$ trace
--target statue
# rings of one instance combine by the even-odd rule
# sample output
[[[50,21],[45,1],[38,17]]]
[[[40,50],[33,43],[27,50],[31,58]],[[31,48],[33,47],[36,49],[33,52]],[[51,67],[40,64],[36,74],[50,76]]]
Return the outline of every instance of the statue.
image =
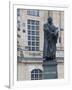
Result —
[[[49,17],[46,24],[44,24],[44,42],[43,55],[44,60],[54,60],[56,57],[56,45],[58,37],[58,28],[54,26],[53,21],[51,17]]]

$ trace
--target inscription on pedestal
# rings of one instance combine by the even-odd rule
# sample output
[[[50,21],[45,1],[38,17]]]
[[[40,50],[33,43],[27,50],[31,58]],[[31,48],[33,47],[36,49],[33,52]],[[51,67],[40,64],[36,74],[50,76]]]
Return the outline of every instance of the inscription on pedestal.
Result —
[[[54,60],[50,61],[52,60],[48,61],[44,61],[43,64],[43,70],[44,68],[43,73],[43,78],[46,79],[56,79],[57,77],[57,62]]]

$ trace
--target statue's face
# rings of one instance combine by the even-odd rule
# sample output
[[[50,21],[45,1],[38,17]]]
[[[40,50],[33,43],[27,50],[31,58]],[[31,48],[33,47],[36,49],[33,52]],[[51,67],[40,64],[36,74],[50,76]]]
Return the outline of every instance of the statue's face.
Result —
[[[48,23],[51,24],[52,24],[52,20],[53,21],[51,17],[48,18]]]

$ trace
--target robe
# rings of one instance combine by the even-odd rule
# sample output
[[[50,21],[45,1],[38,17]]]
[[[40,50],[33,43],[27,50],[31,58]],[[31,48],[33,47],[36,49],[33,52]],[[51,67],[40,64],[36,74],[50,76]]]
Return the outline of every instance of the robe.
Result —
[[[43,58],[55,58],[56,56],[56,46],[58,35],[58,28],[56,27],[52,24],[47,23],[45,24],[44,25],[44,43],[43,54]]]

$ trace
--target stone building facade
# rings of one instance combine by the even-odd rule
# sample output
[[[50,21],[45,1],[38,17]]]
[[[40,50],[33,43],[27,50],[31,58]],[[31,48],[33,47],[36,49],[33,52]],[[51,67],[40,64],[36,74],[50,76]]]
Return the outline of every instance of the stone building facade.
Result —
[[[58,78],[64,78],[64,13],[63,11],[59,11],[45,10],[23,9],[17,9],[17,80],[37,80],[42,79],[42,73],[43,69],[42,65],[43,61],[43,51],[44,35],[43,26],[47,21],[48,16],[51,16],[53,19],[53,24],[54,22],[55,26],[57,26],[59,31],[59,35],[57,43],[57,49],[56,54],[58,65],[57,63],[58,74]]]

